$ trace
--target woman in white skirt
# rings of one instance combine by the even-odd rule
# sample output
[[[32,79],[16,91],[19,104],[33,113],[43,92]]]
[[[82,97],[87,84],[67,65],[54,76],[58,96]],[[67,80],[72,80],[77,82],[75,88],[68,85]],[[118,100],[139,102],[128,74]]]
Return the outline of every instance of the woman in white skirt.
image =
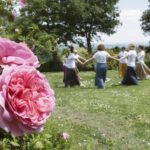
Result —
[[[146,79],[150,77],[150,70],[146,65],[144,62],[145,54],[144,47],[141,45],[139,45],[138,49],[139,51],[137,55],[137,59],[136,70],[137,78],[140,80]]]

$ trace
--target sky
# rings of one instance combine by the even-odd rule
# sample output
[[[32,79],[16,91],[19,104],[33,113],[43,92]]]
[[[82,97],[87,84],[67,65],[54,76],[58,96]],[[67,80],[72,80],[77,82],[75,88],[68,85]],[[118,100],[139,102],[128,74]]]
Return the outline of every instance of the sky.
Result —
[[[120,11],[120,20],[122,24],[122,25],[118,27],[117,32],[114,34],[109,36],[105,35],[102,36],[102,41],[106,44],[127,44],[129,43],[148,44],[150,40],[150,37],[144,35],[143,31],[141,29],[141,25],[140,27],[141,22],[139,21],[142,15],[143,11],[147,10],[148,8],[148,0],[120,0],[117,6],[119,6],[118,7]]]

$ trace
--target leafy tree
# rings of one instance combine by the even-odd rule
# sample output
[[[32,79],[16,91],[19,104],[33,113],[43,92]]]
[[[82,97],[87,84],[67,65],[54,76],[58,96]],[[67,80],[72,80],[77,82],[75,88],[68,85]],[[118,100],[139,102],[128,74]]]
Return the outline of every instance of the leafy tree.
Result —
[[[52,59],[52,54],[53,47],[55,47],[56,46],[55,41],[55,35],[51,34],[49,34],[45,31],[39,28],[39,26],[33,22],[28,18],[19,18],[12,24],[11,28],[8,29],[10,34],[6,36],[18,42],[24,42],[28,44],[28,45],[34,52],[38,57],[40,61],[40,63],[44,63]]]
[[[145,33],[150,35],[150,0],[149,1],[149,9],[143,12],[143,14],[141,20],[142,21],[141,26],[143,30]]]
[[[17,41],[15,42],[25,42],[35,53],[38,57],[41,63],[44,63],[50,60],[51,59],[53,59],[52,54],[53,56],[52,48],[56,45],[55,42],[55,35],[53,34],[49,34],[45,31],[39,28],[38,24],[35,24],[30,17],[28,17],[24,16],[24,17],[17,15],[16,11],[20,11],[19,10],[15,10],[16,6],[18,7],[18,1],[12,0],[1,0],[0,3],[0,34],[3,38],[4,37]]]
[[[15,3],[14,3],[10,0],[1,0],[0,3],[0,34],[1,36],[5,35],[6,31],[7,33],[7,28],[9,28],[9,27],[14,20],[15,18],[16,13],[14,8],[13,5],[17,4]]]
[[[33,1],[28,0],[27,3],[28,3],[21,12],[21,16],[30,18],[33,22],[39,26],[39,28],[45,31],[50,34],[56,33],[55,34],[57,35],[58,39],[57,38],[58,43],[60,42],[67,43],[67,41],[76,42],[77,42],[82,46],[87,47],[90,52],[92,48],[91,43],[91,42],[95,35],[96,37],[98,32],[102,33],[111,34],[115,32],[115,28],[119,23],[118,17],[119,15],[118,10],[116,6],[118,0],[91,0],[93,1],[85,0],[40,0],[42,1],[36,0],[31,0]],[[84,43],[81,38],[85,38],[86,40]]]
[[[71,31],[75,34],[73,35],[79,38],[76,38],[76,40],[80,45],[85,47],[83,42],[81,38],[79,37],[85,37],[86,41],[85,43],[87,44],[86,47],[90,52],[92,49],[91,42],[95,35],[96,37],[98,32],[109,34],[111,34],[115,32],[115,28],[119,23],[120,22],[116,19],[119,15],[117,8],[115,6],[118,1],[119,0],[91,0],[93,1],[85,0],[70,0],[70,3],[66,6],[66,4],[64,2],[62,8],[64,8],[66,7],[66,12],[61,9],[63,11],[61,11],[64,19],[62,20],[65,20],[65,25],[69,25],[68,29],[73,30]]]

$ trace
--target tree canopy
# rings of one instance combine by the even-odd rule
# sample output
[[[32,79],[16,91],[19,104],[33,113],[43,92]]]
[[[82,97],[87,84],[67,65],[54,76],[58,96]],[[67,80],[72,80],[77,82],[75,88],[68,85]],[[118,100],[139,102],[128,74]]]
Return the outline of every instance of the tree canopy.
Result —
[[[94,36],[96,36],[98,32],[102,33],[111,34],[115,32],[115,28],[119,23],[118,16],[119,18],[119,12],[117,7],[116,6],[118,0],[91,0],[93,1],[85,0],[40,0],[42,1],[34,0],[30,1],[28,0],[26,5],[21,11],[21,18],[24,18],[24,20],[29,19],[33,21],[40,29],[45,31],[50,34],[56,33],[57,37],[57,42],[60,43],[60,42],[67,43],[67,41],[76,42],[81,46],[87,47],[90,52],[92,48],[91,43],[91,42]],[[80,39],[85,38],[85,42],[84,42]]]
[[[29,47],[33,50],[38,57],[41,63],[44,63],[52,59],[52,50],[55,45],[56,45],[55,41],[55,37],[57,37],[53,34],[50,34],[46,32],[46,31],[39,28],[39,25],[32,21],[32,19],[28,17],[24,16],[25,17],[20,16],[19,8],[18,4],[19,5],[17,0],[1,0],[0,3],[0,36],[4,37],[9,38],[16,41],[17,42],[23,42],[27,43]],[[20,10],[20,12],[22,8],[23,9],[22,7]]]
[[[78,43],[82,47],[87,48],[91,53],[92,47],[91,42],[95,36],[100,33],[113,34],[119,24],[119,19],[118,21],[119,13],[118,9],[116,6],[118,0],[39,0],[27,0],[23,7],[18,6],[19,4],[19,0],[0,0],[0,36],[9,38],[18,42],[23,42],[27,43],[29,47],[33,49],[33,50],[39,58],[41,63],[47,62],[51,58],[53,57],[53,51],[57,43],[62,43],[66,44],[69,42]]]
[[[146,34],[150,35],[150,0],[149,1],[149,9],[143,12],[143,14],[141,20],[142,21],[141,26],[143,30],[145,33]]]

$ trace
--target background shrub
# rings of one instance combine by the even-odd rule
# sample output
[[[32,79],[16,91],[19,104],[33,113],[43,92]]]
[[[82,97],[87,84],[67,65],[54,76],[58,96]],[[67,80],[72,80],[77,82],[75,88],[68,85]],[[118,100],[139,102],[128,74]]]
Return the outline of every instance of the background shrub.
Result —
[[[40,133],[28,135],[26,135],[19,137],[15,137],[10,134],[5,132],[1,129],[0,130],[0,150],[69,150],[71,146],[71,137],[69,136],[70,137],[66,140],[64,139],[62,135],[63,133],[62,129],[58,126],[58,122],[54,121],[51,121],[48,128],[47,126],[44,131]]]
[[[110,70],[117,69],[118,68],[118,64],[119,62],[115,60],[111,59],[108,59],[107,66],[108,64],[108,69]],[[112,56],[117,56],[118,52],[117,50],[117,54],[113,49],[107,49],[107,52]]]
[[[145,64],[149,67],[150,67],[150,53],[147,53],[146,56],[145,60]]]
[[[53,71],[57,72],[58,71],[62,71],[62,57],[61,53],[57,50],[52,51],[50,52],[51,54],[49,59],[50,60],[42,64],[41,65],[39,69],[39,70],[43,72],[47,72],[51,71],[49,72]]]

